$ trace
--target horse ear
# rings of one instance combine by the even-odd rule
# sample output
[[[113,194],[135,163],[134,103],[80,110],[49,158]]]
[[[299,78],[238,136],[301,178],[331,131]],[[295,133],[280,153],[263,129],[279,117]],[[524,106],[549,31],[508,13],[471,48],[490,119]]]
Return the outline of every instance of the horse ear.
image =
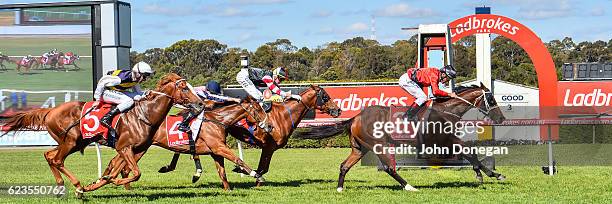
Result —
[[[482,88],[486,88],[484,84],[481,82],[480,83],[480,87]]]

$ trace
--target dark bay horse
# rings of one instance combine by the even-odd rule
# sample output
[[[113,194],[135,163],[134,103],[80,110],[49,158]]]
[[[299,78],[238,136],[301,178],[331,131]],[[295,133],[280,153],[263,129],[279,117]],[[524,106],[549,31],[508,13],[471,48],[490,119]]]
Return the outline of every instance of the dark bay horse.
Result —
[[[12,63],[16,63],[12,61],[9,57],[9,56],[2,54],[0,54],[0,67],[2,71],[6,71],[8,70],[5,64],[3,63],[5,62]]]
[[[312,85],[300,93],[301,100],[290,100],[283,103],[273,103],[272,107],[267,120],[273,128],[272,132],[268,133],[258,127],[252,136],[245,128],[234,126],[230,126],[227,131],[234,137],[240,141],[254,145],[262,149],[258,166],[257,173],[262,176],[268,172],[272,156],[275,151],[284,147],[287,143],[290,136],[309,110],[314,109],[328,114],[333,117],[337,117],[341,114],[341,110],[323,88],[316,85]],[[168,165],[161,168],[160,172],[164,173],[174,170],[178,160],[179,154],[175,154],[172,162]],[[250,173],[236,167],[235,172],[248,174]],[[256,183],[257,186],[261,186],[264,180],[258,180]]]
[[[338,193],[342,191],[344,187],[344,179],[346,174],[368,151],[372,151],[375,145],[381,145],[382,147],[397,146],[401,143],[394,140],[389,134],[385,133],[381,136],[375,137],[373,131],[374,123],[378,121],[386,122],[391,121],[391,112],[390,107],[378,106],[371,106],[366,108],[358,115],[348,120],[335,125],[314,127],[308,131],[300,133],[295,137],[307,139],[319,139],[331,137],[347,131],[352,149],[352,153],[348,157],[340,166],[340,170],[337,189]],[[463,87],[458,87],[455,91],[460,98],[448,99],[436,99],[430,110],[423,109],[419,114],[419,118],[423,120],[428,112],[428,121],[449,121],[454,123],[460,120],[462,116],[470,109],[475,108],[497,123],[501,123],[505,119],[492,94],[482,83],[481,86]],[[429,147],[434,145],[441,146],[449,146],[453,144],[459,144],[463,146],[464,142],[453,134],[439,132],[437,133],[426,133],[422,135],[423,141],[421,143]],[[417,190],[400,177],[395,168],[391,160],[391,155],[387,152],[382,154],[376,154],[382,163],[384,171],[396,180],[405,190],[412,191]],[[466,159],[472,164],[478,180],[482,183],[481,169],[488,177],[493,177],[499,180],[505,180],[504,176],[489,169],[480,162],[475,154],[462,154],[460,156]]]
[[[226,144],[226,128],[235,124],[239,121],[245,118],[251,122],[255,123],[264,119],[263,109],[250,97],[242,101],[241,103],[223,106],[210,111],[206,111],[203,116],[204,120],[201,125],[198,137],[195,141],[195,155],[204,155],[209,154],[215,161],[219,176],[223,184],[224,191],[231,189],[225,173],[224,164],[224,159],[227,159],[258,180],[263,182],[263,178],[237,156],[233,152]],[[166,121],[159,128],[154,137],[152,145],[156,145],[174,152],[186,154],[192,154],[189,144],[178,146],[168,146],[168,132],[166,126]],[[110,163],[104,174],[111,178],[115,178],[123,167],[122,175],[126,176],[130,169],[124,169],[125,162],[121,162],[121,158],[118,154]],[[138,160],[144,155],[140,154],[137,159]],[[126,185],[126,189],[131,188]]]
[[[203,104],[202,100],[198,97],[187,82],[176,74],[168,74],[159,81],[154,91],[149,91],[143,100],[136,102],[134,107],[127,112],[121,115],[116,128],[118,135],[115,148],[122,158],[127,161],[127,165],[133,173],[133,177],[118,180],[114,183],[123,184],[138,180],[140,176],[140,171],[135,160],[135,154],[142,154],[148,146],[152,143],[151,139],[163,121],[173,104],[179,104],[199,110]],[[84,150],[87,145],[104,140],[100,134],[87,140],[83,138],[79,127],[72,128],[78,126],[84,102],[68,102],[54,108],[39,109],[27,112],[19,113],[9,117],[6,124],[9,128],[7,132],[25,129],[46,130],[59,145],[44,154],[58,185],[63,187],[64,183],[61,173],[65,174],[76,188],[77,197],[81,198],[86,189],[82,187],[79,180],[64,165],[65,158],[75,152]]]

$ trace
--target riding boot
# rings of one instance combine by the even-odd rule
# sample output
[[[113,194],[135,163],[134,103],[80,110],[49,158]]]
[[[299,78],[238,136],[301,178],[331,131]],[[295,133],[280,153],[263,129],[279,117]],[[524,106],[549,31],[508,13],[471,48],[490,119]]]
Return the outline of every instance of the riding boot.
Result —
[[[404,119],[413,120],[415,120],[417,115],[420,110],[422,106],[417,105],[419,104],[413,103],[410,107],[405,113],[404,115]]]
[[[112,121],[115,115],[119,114],[120,112],[119,108],[115,106],[115,107],[112,108],[110,112],[109,112],[101,118],[100,123],[107,128],[108,128],[109,132],[109,137],[107,143],[110,147],[114,146],[114,142],[117,137],[117,135],[116,131],[112,126]]]
[[[191,120],[195,117],[197,116],[190,111],[186,113],[181,123],[179,124],[178,129],[179,130],[186,133],[192,132],[191,131],[189,124]]]

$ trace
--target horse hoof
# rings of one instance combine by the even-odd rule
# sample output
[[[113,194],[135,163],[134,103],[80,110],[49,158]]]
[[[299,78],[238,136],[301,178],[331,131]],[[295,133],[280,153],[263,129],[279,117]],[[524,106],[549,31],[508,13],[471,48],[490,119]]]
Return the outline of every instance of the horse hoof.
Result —
[[[338,187],[337,190],[338,193],[340,193],[344,190],[343,189],[342,187]]]
[[[82,188],[79,188],[75,189],[75,195],[77,199],[83,199],[84,197],[84,192]]]
[[[170,168],[169,168],[166,166],[162,167],[158,170],[158,173],[166,173],[171,171]]]
[[[235,166],[233,170],[232,168],[232,172],[239,173],[244,173],[242,169],[240,168],[242,167],[236,166]]]
[[[200,175],[193,175],[192,179],[192,183],[195,183],[200,179]]]
[[[408,184],[406,184],[404,188],[404,190],[409,191],[410,191],[414,192],[419,191],[419,190]]]
[[[500,181],[505,181],[506,179],[506,177],[500,174],[500,175],[495,178]]]
[[[484,183],[483,178],[482,176],[476,176],[476,179],[480,182],[478,183],[483,184]]]

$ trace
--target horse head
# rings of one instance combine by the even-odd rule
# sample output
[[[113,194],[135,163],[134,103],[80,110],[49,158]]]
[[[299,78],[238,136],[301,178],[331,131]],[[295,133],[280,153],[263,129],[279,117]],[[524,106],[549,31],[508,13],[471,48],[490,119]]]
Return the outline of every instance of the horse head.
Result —
[[[305,105],[306,103],[311,108],[313,108],[330,115],[333,117],[337,117],[341,115],[341,110],[325,90],[321,87],[317,85],[312,85],[300,94]]]
[[[504,121],[505,117],[499,107],[492,93],[484,84],[480,83],[480,87],[475,85],[468,87],[460,86],[454,89],[459,98],[460,96],[459,101],[453,100],[460,104],[465,104],[471,106],[468,108],[476,108],[477,110],[496,123],[500,123]]]
[[[155,92],[157,92],[167,96],[172,99],[172,103],[179,104],[199,112],[205,104],[197,95],[190,84],[186,80],[182,78],[178,75],[173,73],[169,73],[163,77],[159,80],[155,89]]]

